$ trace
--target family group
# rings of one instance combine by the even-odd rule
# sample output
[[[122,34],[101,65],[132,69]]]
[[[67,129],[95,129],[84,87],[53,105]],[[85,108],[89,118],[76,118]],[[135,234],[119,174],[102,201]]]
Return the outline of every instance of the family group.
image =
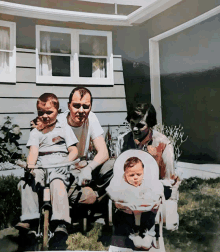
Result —
[[[150,183],[145,177],[149,175],[145,173],[145,165],[141,159],[135,156],[128,157],[123,166],[123,173],[120,184],[116,188],[112,182],[114,159],[110,159],[104,137],[104,132],[95,113],[91,112],[93,99],[90,90],[84,87],[75,87],[69,95],[68,110],[63,113],[59,113],[59,101],[56,95],[49,93],[42,94],[38,99],[36,104],[38,116],[32,123],[32,129],[26,146],[29,150],[26,169],[33,175],[33,179],[28,183],[22,178],[18,185],[21,195],[22,214],[19,222],[16,226],[25,237],[28,245],[32,246],[35,242],[40,215],[39,211],[42,195],[42,189],[48,182],[50,190],[52,210],[51,223],[50,227],[54,233],[50,249],[55,250],[64,248],[68,233],[68,227],[71,223],[71,218],[77,219],[78,211],[70,216],[70,206],[76,204],[95,206],[99,202],[107,195],[115,202],[123,202],[128,204],[131,210],[137,206],[144,206],[147,202],[153,203],[152,210],[142,214],[140,226],[137,231],[133,212],[119,208],[114,215],[113,223],[115,236],[126,236],[136,248],[150,249],[155,235],[155,219],[158,200],[163,196],[167,200],[173,198],[175,185],[177,178],[174,167],[174,154],[172,145],[166,136],[152,129],[157,123],[155,110],[152,104],[148,103],[137,104],[128,114],[127,119],[131,127],[131,131],[119,137],[117,145],[117,156],[130,149],[141,150],[148,153],[155,159],[159,169],[159,180],[155,183]],[[91,141],[94,146],[96,153],[93,160],[88,160],[88,152]],[[178,221],[172,224],[172,229],[178,228]],[[56,164],[56,168],[43,168],[54,164]],[[62,165],[67,164],[75,160],[74,165]],[[57,166],[60,162],[60,167]]]

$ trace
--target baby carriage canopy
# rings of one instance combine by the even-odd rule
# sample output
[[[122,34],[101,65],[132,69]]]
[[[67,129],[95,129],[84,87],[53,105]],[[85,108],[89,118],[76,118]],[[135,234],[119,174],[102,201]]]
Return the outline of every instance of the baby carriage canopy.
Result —
[[[112,182],[116,185],[120,184],[121,178],[123,177],[124,171],[124,165],[127,159],[132,157],[136,157],[140,159],[142,162],[144,166],[144,180],[147,182],[152,183],[152,181],[159,180],[159,168],[157,163],[155,159],[148,153],[141,150],[134,149],[130,149],[122,153],[116,160],[114,164],[113,173],[113,177]]]
[[[158,214],[156,214],[156,219],[157,229],[159,232],[157,236],[155,236],[154,241],[149,249],[152,251],[165,252],[162,230],[163,221],[161,207],[162,200],[160,196],[156,202],[156,198],[151,197],[148,199],[144,198],[144,204],[138,205],[140,204],[135,202],[127,203],[121,200],[119,196],[120,194],[125,195],[125,199],[133,199],[133,194],[126,191],[126,186],[122,185],[122,183],[124,180],[124,165],[127,160],[132,157],[136,157],[140,159],[144,166],[144,188],[141,188],[142,191],[148,188],[153,190],[149,192],[150,196],[154,194],[157,195],[157,191],[158,192],[163,194],[163,188],[162,184],[159,180],[159,168],[157,163],[153,156],[148,153],[141,150],[131,149],[124,152],[116,159],[113,170],[113,177],[109,186],[107,189],[107,192],[112,200],[117,210],[111,214],[116,215],[122,211],[127,214],[134,214],[135,222],[135,227],[140,227],[142,212],[151,212],[154,206],[155,207],[154,212]],[[127,243],[127,238],[124,232],[120,233],[120,225],[114,223],[115,227],[117,230],[114,234],[112,239],[112,243],[109,249],[110,252],[119,251],[132,251]],[[136,238],[136,234],[129,239],[132,240]],[[126,193],[124,194],[123,191],[124,189]],[[126,218],[123,220],[126,221]],[[127,225],[130,227],[130,224]]]

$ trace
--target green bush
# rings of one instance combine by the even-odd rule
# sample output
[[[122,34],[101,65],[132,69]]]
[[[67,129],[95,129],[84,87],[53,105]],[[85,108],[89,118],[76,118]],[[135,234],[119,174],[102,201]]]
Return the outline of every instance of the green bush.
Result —
[[[16,124],[12,124],[11,119],[9,116],[5,118],[7,119],[6,120],[2,127],[1,125],[0,128],[0,162],[9,162],[14,164],[17,159],[24,159],[24,155],[22,154],[22,150],[19,146],[18,140],[19,140],[22,134],[20,131],[20,127]]]
[[[18,221],[21,214],[20,202],[21,202],[20,198],[20,194],[18,190],[17,189],[17,185],[19,181],[19,178],[12,175],[8,176],[1,176],[0,179],[0,229],[3,229],[9,227],[13,225]]]

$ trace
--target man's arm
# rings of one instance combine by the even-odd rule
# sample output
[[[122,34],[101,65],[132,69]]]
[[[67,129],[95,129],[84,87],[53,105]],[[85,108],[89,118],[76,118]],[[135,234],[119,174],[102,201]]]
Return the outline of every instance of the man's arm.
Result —
[[[106,162],[109,158],[108,150],[103,136],[102,135],[98,137],[93,140],[94,146],[97,151],[97,153],[95,157],[94,156],[94,161],[99,164],[97,166],[102,164]]]
[[[109,156],[106,144],[102,135],[101,135],[93,139],[94,146],[97,151],[97,153],[93,161],[90,162],[86,167],[82,169],[80,174],[79,176],[78,185],[86,185],[86,181],[91,181],[92,177],[92,175],[91,174],[94,169],[105,162],[109,159]]]

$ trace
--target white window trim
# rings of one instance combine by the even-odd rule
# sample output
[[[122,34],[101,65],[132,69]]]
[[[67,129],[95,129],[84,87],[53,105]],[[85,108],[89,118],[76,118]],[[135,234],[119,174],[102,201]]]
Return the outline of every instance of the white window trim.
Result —
[[[67,28],[55,27],[36,25],[36,83],[47,84],[74,84],[81,85],[79,84],[86,85],[114,85],[113,68],[113,64],[112,41],[112,32],[108,31],[85,30],[81,29],[75,29]],[[40,31],[56,32],[61,33],[69,33],[71,36],[71,57],[70,55],[71,61],[69,62],[74,63],[70,66],[72,77],[54,76],[40,76],[39,73],[39,57],[38,57],[40,49]],[[107,48],[108,52],[107,61],[107,78],[82,77],[79,77],[79,63],[78,59],[79,47],[79,34],[88,35],[92,35],[103,36],[103,35],[107,37]]]
[[[163,39],[164,39],[180,32],[186,29],[202,22],[220,13],[220,6],[217,7],[199,16],[169,30],[156,36],[149,39],[149,50],[150,68],[150,72],[151,94],[151,101],[154,106],[157,113],[157,122],[162,124],[162,116],[161,95],[160,70],[159,46],[159,42]]]
[[[16,83],[16,23],[14,22],[4,21],[0,20],[0,26],[9,27],[10,29],[10,50],[1,50],[0,48],[0,51],[8,51],[10,54],[9,61],[10,69],[11,69],[10,73],[4,74],[6,73],[1,73],[1,78],[0,82],[3,83]]]

